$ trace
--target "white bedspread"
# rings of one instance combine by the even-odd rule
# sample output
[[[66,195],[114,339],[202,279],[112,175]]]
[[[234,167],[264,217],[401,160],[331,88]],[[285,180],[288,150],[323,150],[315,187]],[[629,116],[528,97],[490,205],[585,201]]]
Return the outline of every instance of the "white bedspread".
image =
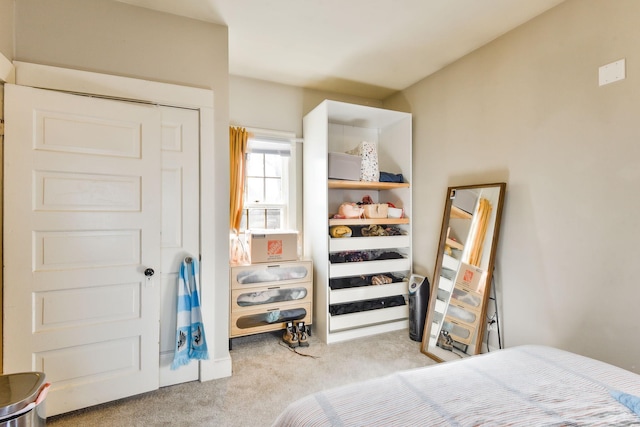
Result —
[[[275,422],[274,426],[482,426],[640,426],[640,417],[609,395],[611,389],[640,396],[640,375],[591,359],[560,350],[541,346],[522,346],[460,360],[401,372],[388,376],[324,391],[303,398],[289,405]]]

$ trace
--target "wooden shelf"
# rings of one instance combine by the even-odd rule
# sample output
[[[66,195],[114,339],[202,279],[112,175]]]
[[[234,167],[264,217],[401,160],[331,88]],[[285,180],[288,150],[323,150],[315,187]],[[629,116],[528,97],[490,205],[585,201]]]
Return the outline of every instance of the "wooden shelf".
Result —
[[[464,246],[460,243],[456,241],[449,238],[446,239],[446,244],[452,248],[455,249],[463,250],[464,248]]]
[[[379,225],[409,224],[409,218],[390,218],[368,219],[352,218],[354,219],[329,219],[329,226],[338,225],[370,225],[372,224]]]
[[[463,219],[471,219],[473,215],[457,207],[452,205],[451,208],[450,218]]]
[[[381,182],[357,181],[335,180],[330,179],[328,182],[328,189],[351,189],[374,190],[383,190],[401,188],[409,188],[409,183]]]

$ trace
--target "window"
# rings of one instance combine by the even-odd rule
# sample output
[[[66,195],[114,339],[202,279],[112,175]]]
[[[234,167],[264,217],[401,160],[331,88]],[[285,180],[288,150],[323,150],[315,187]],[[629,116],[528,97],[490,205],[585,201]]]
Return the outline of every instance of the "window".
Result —
[[[294,197],[295,193],[295,142],[293,134],[287,134],[254,130],[250,130],[253,136],[249,138],[247,156],[243,214],[240,227],[242,232],[248,229],[286,229],[295,228],[295,219],[292,215],[295,211]]]

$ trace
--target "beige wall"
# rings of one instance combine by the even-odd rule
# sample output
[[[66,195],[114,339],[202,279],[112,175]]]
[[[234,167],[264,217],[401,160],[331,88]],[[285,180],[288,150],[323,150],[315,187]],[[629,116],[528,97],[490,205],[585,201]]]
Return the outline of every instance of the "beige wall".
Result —
[[[12,60],[13,58],[13,40],[14,42],[13,33],[13,18],[14,0],[0,0],[0,53],[4,55],[7,59]]]
[[[52,0],[44,2],[37,0],[21,0],[15,4],[15,60],[107,73],[164,82],[211,88],[227,81],[227,28],[221,26],[137,7],[110,0]],[[220,88],[216,92],[216,97],[221,96],[226,101],[226,91]]]
[[[233,125],[238,125],[277,130],[295,132],[297,136],[302,136],[302,120],[305,115],[323,101],[327,99],[377,107],[382,107],[383,102],[379,100],[308,89],[237,76],[230,76],[230,92],[232,96],[229,103],[230,121]]]
[[[411,111],[414,115],[414,262],[417,271],[432,275],[446,186],[498,181],[507,181],[507,194],[495,276],[501,300],[504,340],[507,346],[529,343],[548,344],[597,358],[636,372],[640,371],[640,343],[636,329],[640,323],[638,270],[640,226],[638,189],[640,185],[640,25],[640,1],[570,0],[385,101],[387,107]],[[627,80],[598,87],[598,66],[623,58],[627,61]]]
[[[21,0],[15,3],[15,60],[177,84],[212,89],[214,93],[215,111],[215,140],[217,156],[214,160],[217,180],[202,190],[214,192],[216,200],[228,200],[228,105],[229,101],[228,78],[228,32],[226,27],[145,9],[109,0]],[[215,274],[216,278],[215,323],[210,340],[214,359],[228,358],[228,238],[205,238],[215,241],[216,259]],[[213,221],[217,230],[226,230],[228,226],[228,210],[220,209],[204,220]],[[3,31],[0,35],[0,48],[6,36]]]

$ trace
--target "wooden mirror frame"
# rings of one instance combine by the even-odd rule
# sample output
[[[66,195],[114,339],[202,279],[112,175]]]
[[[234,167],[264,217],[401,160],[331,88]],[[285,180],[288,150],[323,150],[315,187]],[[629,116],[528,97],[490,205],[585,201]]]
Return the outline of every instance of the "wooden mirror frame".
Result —
[[[506,188],[506,182],[474,185],[449,187],[446,194],[445,205],[437,257],[435,265],[421,347],[421,352],[439,362],[452,360],[480,353],[483,342],[487,322],[486,321],[487,307],[490,296],[494,265]],[[494,188],[499,190],[497,201],[492,202],[492,209],[496,213],[491,215],[493,222],[493,231],[490,241],[486,240],[483,244],[484,251],[489,247],[489,258],[483,257],[482,269],[485,274],[483,291],[481,297],[479,316],[472,340],[466,347],[466,351],[450,351],[457,357],[443,358],[448,351],[435,346],[430,348],[432,322],[437,321],[436,316],[441,316],[443,321],[449,306],[449,302],[446,303],[444,315],[436,315],[435,310],[443,263],[445,259],[445,248],[451,241],[447,242],[450,230],[450,221],[452,217],[453,203],[456,192],[464,190],[480,190],[484,188]],[[454,287],[457,275],[452,281]],[[477,202],[473,212],[477,212]],[[434,337],[437,343],[438,337]],[[437,350],[438,354],[431,350]],[[485,239],[490,236],[485,235]],[[459,265],[456,274],[459,270]]]

